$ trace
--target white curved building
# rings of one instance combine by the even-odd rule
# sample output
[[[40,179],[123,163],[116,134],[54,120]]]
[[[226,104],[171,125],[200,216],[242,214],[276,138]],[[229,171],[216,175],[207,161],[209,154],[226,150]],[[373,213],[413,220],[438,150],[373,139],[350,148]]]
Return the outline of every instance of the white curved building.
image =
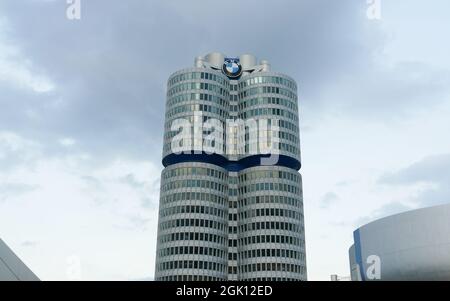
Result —
[[[246,54],[236,58],[229,58],[220,53],[212,53],[202,57],[196,57],[193,68],[183,69],[171,75],[168,81],[163,154],[163,164],[165,168],[162,172],[155,279],[165,281],[208,280],[306,280],[306,266],[304,232],[302,188],[299,139],[297,85],[293,79],[280,73],[272,72],[270,64],[266,60],[259,63],[253,55]],[[269,129],[276,129],[275,133],[265,141],[259,134],[269,133]],[[264,146],[271,145],[269,152]]]
[[[349,250],[351,273],[352,280],[357,281],[377,280],[386,281],[412,281],[423,280],[427,281],[450,280],[450,204],[415,210],[391,216],[370,223],[354,231],[354,244]]]

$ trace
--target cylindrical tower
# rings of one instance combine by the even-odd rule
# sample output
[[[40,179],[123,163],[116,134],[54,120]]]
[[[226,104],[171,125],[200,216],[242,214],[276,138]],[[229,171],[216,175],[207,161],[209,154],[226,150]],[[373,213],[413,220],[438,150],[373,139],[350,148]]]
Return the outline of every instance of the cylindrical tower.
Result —
[[[239,104],[239,115],[241,119],[246,120],[253,119],[258,122],[265,120],[272,126],[277,126],[277,130],[272,132],[277,137],[271,137],[272,156],[277,150],[277,156],[270,165],[261,164],[261,157],[262,151],[258,135],[252,135],[251,130],[246,134],[245,147],[241,160],[248,168],[242,169],[239,174],[238,228],[239,238],[238,272],[240,280],[306,280],[306,267],[304,233],[302,186],[301,175],[297,172],[300,167],[300,144],[299,140],[297,88],[294,80],[284,74],[263,71],[254,73],[241,79],[239,86],[240,93]],[[251,149],[257,150],[257,154],[249,153]],[[258,134],[265,130],[258,127]],[[265,65],[270,64],[265,60]]]
[[[306,280],[306,265],[302,189],[299,130],[297,92],[297,85],[293,79],[285,75],[271,71],[270,62],[263,60],[258,66],[256,57],[249,55],[231,58],[217,52],[195,59],[195,68],[178,71],[169,78],[167,94],[163,156],[164,171],[162,171],[155,279],[169,281],[214,280]],[[229,121],[235,128],[229,128]]]
[[[191,162],[171,165],[164,169],[162,176],[159,216],[158,241],[155,280],[172,281],[190,281],[227,280],[227,250],[226,245],[228,238],[228,202],[227,198],[228,190],[227,170],[211,164]]]
[[[202,68],[191,68],[174,73],[168,80],[163,155],[163,164],[165,168],[162,173],[161,182],[157,254],[155,273],[155,280],[183,281],[198,280],[227,280],[227,250],[226,246],[228,229],[228,173],[216,162],[223,162],[224,144],[219,141],[215,142],[216,154],[209,156],[202,152],[204,141],[203,137],[206,131],[201,127],[197,138],[193,133],[195,126],[211,119],[224,123],[228,116],[228,78],[221,73],[214,70]],[[176,145],[181,149],[174,150],[172,144],[177,135],[188,129],[187,135],[182,136],[182,142]]]

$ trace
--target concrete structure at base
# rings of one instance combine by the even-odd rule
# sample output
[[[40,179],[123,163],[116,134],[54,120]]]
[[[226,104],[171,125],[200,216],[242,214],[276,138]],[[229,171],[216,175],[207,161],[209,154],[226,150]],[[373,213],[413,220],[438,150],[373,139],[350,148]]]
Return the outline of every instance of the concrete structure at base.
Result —
[[[39,278],[22,262],[4,242],[0,238],[0,281],[39,281]]]
[[[392,281],[414,281],[418,280],[431,281],[450,281],[450,204],[415,210],[391,216],[370,223],[354,231],[354,244],[349,250],[351,277],[353,281],[367,281],[371,280]]]

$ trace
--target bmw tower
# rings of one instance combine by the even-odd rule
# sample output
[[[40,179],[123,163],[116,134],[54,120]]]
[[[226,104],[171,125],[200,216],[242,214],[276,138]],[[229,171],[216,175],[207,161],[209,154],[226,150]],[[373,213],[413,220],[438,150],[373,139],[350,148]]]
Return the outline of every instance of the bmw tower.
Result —
[[[259,281],[298,281],[307,279],[302,188],[298,111],[297,84],[292,78],[281,73],[273,72],[268,61],[259,61],[252,55],[245,54],[238,57],[229,57],[220,53],[211,53],[203,57],[196,57],[194,67],[175,72],[168,78],[163,152],[159,212],[155,276],[156,281],[222,281],[226,280]]]

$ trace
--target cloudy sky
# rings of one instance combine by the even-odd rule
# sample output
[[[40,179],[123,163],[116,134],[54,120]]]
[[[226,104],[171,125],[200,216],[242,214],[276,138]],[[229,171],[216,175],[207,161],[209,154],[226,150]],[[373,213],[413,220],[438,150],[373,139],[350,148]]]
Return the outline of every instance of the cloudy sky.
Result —
[[[447,0],[381,0],[381,20],[368,19],[366,0],[274,0],[222,1],[200,0],[81,0],[81,20],[67,20],[65,0],[1,0],[0,5],[0,235],[42,280],[113,280],[152,279],[154,271],[155,248],[166,80],[173,71],[192,66],[195,56],[218,50],[232,56],[249,53],[270,61],[274,70],[290,74],[299,84],[308,274],[309,280],[328,280],[330,274],[349,275],[348,252],[354,228],[374,219],[406,210],[450,202],[450,22],[448,15],[450,4]]]

